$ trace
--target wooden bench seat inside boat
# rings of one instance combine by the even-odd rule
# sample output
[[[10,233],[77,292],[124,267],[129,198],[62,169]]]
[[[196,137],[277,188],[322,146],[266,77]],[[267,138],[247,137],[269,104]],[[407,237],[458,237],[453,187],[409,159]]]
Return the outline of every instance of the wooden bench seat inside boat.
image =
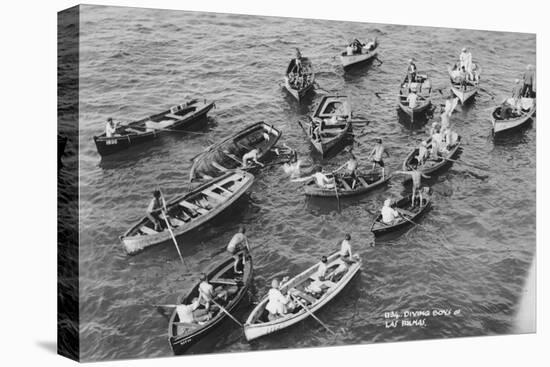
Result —
[[[165,117],[166,117],[179,120],[183,118],[183,116],[170,113],[166,114]]]
[[[316,298],[301,291],[297,289],[294,288],[289,291],[295,296],[298,296],[303,299],[307,301],[311,304],[315,303],[317,300]]]
[[[405,209],[400,208],[396,208],[397,211],[403,214],[410,215],[408,216],[413,216],[416,214],[412,212]]]
[[[158,232],[151,228],[146,226],[142,226],[141,228],[140,226],[140,230],[144,233],[148,235],[151,235],[158,234]]]
[[[208,189],[205,190],[203,190],[202,193],[206,195],[219,202],[224,202],[227,198],[228,197],[214,192]]]
[[[204,214],[208,213],[208,210],[200,207],[196,205],[185,200],[183,200],[179,202],[179,205],[187,209],[197,212],[201,214]]]

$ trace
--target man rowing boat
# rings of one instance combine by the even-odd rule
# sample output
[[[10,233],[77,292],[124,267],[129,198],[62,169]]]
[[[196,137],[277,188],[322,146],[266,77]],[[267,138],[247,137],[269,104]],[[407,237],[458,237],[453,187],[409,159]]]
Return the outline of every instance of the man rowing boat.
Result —
[[[381,210],[382,218],[383,223],[388,224],[393,224],[400,216],[400,214],[395,209],[391,207],[392,201],[389,197],[384,201],[384,205]]]
[[[276,278],[272,280],[270,291],[269,289],[268,294],[268,302],[265,308],[269,313],[268,317],[271,320],[280,317],[284,316],[287,312],[294,308],[293,303],[289,295],[284,296],[280,289],[282,284],[289,278],[283,278],[281,285]]]

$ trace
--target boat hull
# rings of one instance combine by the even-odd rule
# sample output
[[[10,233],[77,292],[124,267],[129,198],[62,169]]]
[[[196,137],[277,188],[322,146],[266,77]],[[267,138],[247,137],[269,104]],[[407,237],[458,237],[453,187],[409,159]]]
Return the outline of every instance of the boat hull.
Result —
[[[533,118],[536,109],[534,105],[526,114],[517,118],[504,120],[499,119],[495,116],[497,112],[500,107],[498,107],[493,111],[492,115],[493,133],[496,134],[512,131],[521,127]]]
[[[389,181],[391,177],[390,175],[386,175],[383,179],[381,177],[377,180],[367,186],[361,186],[360,188],[352,190],[342,189],[338,189],[338,198],[342,198],[355,196],[365,194],[380,187],[384,185]],[[336,189],[326,189],[318,187],[315,183],[311,183],[305,187],[305,195],[310,197],[329,198],[336,198]]]
[[[441,161],[428,167],[421,169],[421,172],[426,175],[431,175],[429,174],[435,173],[446,166],[452,163],[446,160],[447,159],[442,159]],[[415,149],[409,153],[405,159],[402,166],[402,171],[409,171],[411,170],[409,166],[410,162],[414,157],[417,153],[417,149]],[[453,148],[445,158],[451,159],[455,158],[458,154],[461,143],[461,138],[459,135],[457,144]],[[429,144],[430,138],[425,141]],[[407,178],[407,181],[411,179]]]
[[[195,346],[218,330],[220,325],[228,320],[228,316],[222,311],[210,321],[193,333],[177,335],[174,331],[178,329],[173,324],[176,317],[175,310],[170,319],[168,330],[169,339],[169,343],[174,354],[179,355],[186,354],[191,348]],[[235,311],[246,297],[253,280],[253,271],[252,260],[250,257],[243,270],[243,279],[242,284],[237,294],[225,308],[229,313],[233,315]],[[232,258],[224,262],[208,275],[208,279],[212,279],[215,273],[220,271],[225,268],[233,266],[234,259]],[[196,286],[186,298],[187,302],[197,293]]]
[[[98,153],[102,156],[112,155],[141,144],[152,141],[169,132],[164,130],[152,130],[137,134],[115,136],[113,137],[106,137],[105,134],[93,137]],[[168,129],[171,130],[179,130],[193,128],[206,124],[206,115],[214,106],[214,102],[204,103],[204,104],[200,104],[196,111],[188,116],[171,124]]]
[[[388,225],[381,222],[382,215],[380,214],[376,217],[371,226],[371,232],[377,237],[397,231],[404,228],[412,225],[411,221],[413,222],[418,219],[428,211],[431,207],[431,199],[426,200],[428,201],[412,216],[408,218],[410,220],[402,219],[398,222],[394,224]],[[401,199],[400,199],[397,205],[399,207],[404,205],[402,204],[410,203],[412,195],[410,195]]]
[[[177,227],[172,228],[173,235],[177,237],[195,229],[208,222],[231,206],[250,188],[253,183],[254,179],[252,175],[242,171],[243,178],[245,182],[223,202],[206,214],[191,220],[191,222]],[[127,254],[133,255],[143,250],[148,247],[166,242],[172,240],[171,235],[167,229],[152,235],[130,236],[131,232],[141,225],[143,220],[141,220],[129,229],[125,234],[121,236],[121,242]],[[180,201],[196,192],[200,192],[212,184],[220,182],[231,175],[230,173],[208,182],[182,197],[180,197],[167,204],[169,208],[175,202]]]
[[[378,50],[373,51],[362,54],[354,55],[340,55],[340,59],[342,66],[346,69],[358,64],[365,63],[372,60],[378,55]]]
[[[248,342],[266,335],[274,333],[292,326],[300,322],[309,317],[309,313],[302,309],[298,313],[290,315],[290,317],[284,317],[268,322],[256,324],[252,323],[252,319],[254,312],[250,315],[244,326],[244,333]],[[358,260],[350,266],[346,274],[338,281],[337,286],[330,290],[320,299],[308,308],[313,313],[318,311],[338,295],[351,281],[359,271],[362,264],[361,260]],[[336,253],[328,257],[328,262],[335,260],[339,255]],[[288,283],[281,286],[282,289],[286,289],[293,280],[291,279]],[[267,298],[264,298],[257,307],[263,304],[267,303]],[[301,274],[311,271],[311,268]],[[317,263],[314,267],[318,266]]]
[[[478,92],[479,88],[478,86],[473,86],[464,90],[460,86],[452,85],[451,90],[455,96],[459,99],[460,103],[463,104],[465,103],[473,97]]]

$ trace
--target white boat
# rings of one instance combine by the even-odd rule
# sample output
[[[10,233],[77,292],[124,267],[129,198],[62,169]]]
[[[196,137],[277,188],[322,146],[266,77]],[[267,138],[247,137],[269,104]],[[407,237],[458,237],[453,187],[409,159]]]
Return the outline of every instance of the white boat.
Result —
[[[468,78],[463,80],[455,75],[456,71],[458,68],[458,64],[456,64],[451,68],[450,66],[448,69],[449,74],[451,83],[451,90],[455,96],[459,99],[460,103],[464,104],[478,92],[479,88],[479,83],[481,70],[479,66],[475,63],[472,69],[473,79]]]
[[[361,49],[361,53],[355,54],[350,55],[345,51],[341,53],[340,58],[342,64],[344,68],[350,67],[350,66],[371,60],[378,55],[378,43],[375,37],[375,40],[368,42],[371,44],[370,47],[364,47]]]
[[[282,284],[280,288],[283,293],[288,292],[308,309],[308,312],[302,307],[298,305],[294,311],[276,319],[272,320],[267,319],[267,312],[265,308],[268,302],[267,296],[256,306],[249,316],[244,326],[244,331],[246,339],[250,341],[265,335],[273,333],[293,325],[309,317],[309,312],[314,313],[319,310],[340,293],[360,269],[362,262],[359,258],[354,258],[355,262],[349,263],[345,272],[341,277],[333,282],[330,287],[320,294],[315,295],[304,290],[310,283],[316,279],[314,276],[318,270],[319,262],[288,281]],[[328,269],[326,279],[343,262],[337,252],[328,257],[327,261]]]
[[[166,204],[168,220],[172,227],[172,232],[176,237],[196,228],[209,221],[229,207],[249,189],[254,180],[254,176],[247,172],[237,170],[233,172],[229,172],[219,177],[205,183],[193,190],[177,197]],[[154,225],[148,217],[144,216],[122,235],[120,239],[127,253],[134,254],[150,246],[162,243],[171,240],[171,234],[167,228],[159,208],[159,215],[162,226],[159,230],[155,230]]]
[[[501,113],[502,109],[502,105],[495,108],[492,113],[492,118],[493,130],[494,134],[512,130],[521,126],[531,119],[534,115],[536,111],[536,98],[521,98],[520,107],[519,113],[513,114],[509,116],[504,117]]]

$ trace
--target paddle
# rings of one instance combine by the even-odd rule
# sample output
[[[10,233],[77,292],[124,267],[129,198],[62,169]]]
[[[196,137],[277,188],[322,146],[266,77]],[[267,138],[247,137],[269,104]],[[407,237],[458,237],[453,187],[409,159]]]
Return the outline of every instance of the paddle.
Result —
[[[311,312],[306,305],[305,305],[293,295],[294,294],[289,293],[290,297],[297,303],[313,318],[329,332],[333,335],[335,335],[337,334],[330,329],[330,328]]]
[[[444,160],[455,163],[462,164],[472,167],[477,169],[486,171],[488,169],[482,168],[480,167],[470,163],[462,161],[460,161],[448,158],[442,157]],[[437,160],[430,159],[428,160],[435,161]]]
[[[232,315],[222,306],[213,299],[210,300],[215,304],[215,305],[219,307],[221,311],[222,311],[236,323],[242,328],[244,327],[242,323],[240,322]]]
[[[164,210],[163,216],[167,226],[167,228],[170,234],[176,248],[181,261],[183,265],[187,268],[187,265],[184,260],[179,248],[177,241],[173,232],[171,228],[171,226],[168,220],[168,212],[166,207],[166,203],[164,197],[162,193],[159,188],[159,193],[160,191]]]
[[[414,225],[416,225],[422,227],[422,225],[421,225],[417,223],[416,223],[405,216],[399,211],[399,208],[396,208],[396,211],[399,213],[400,217],[404,219]]]
[[[338,206],[338,211],[340,212],[341,210],[339,196],[338,191],[336,178],[335,173],[336,172],[332,172],[332,174],[334,178],[334,187],[337,200]]]

